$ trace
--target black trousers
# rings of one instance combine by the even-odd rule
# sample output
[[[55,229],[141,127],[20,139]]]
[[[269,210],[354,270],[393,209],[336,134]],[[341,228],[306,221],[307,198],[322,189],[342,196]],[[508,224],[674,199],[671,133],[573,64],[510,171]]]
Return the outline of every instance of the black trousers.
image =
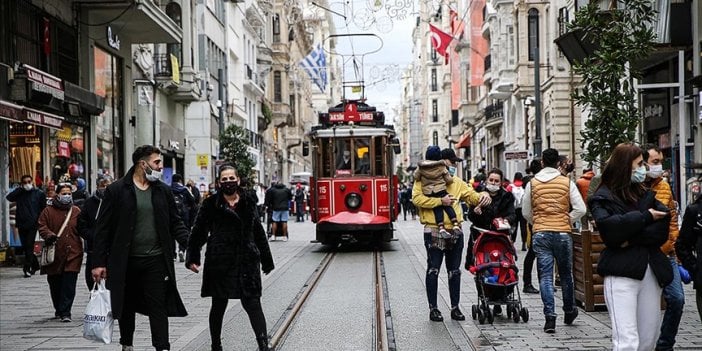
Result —
[[[87,252],[86,258],[85,271],[85,281],[88,288],[88,290],[92,290],[94,286],[94,278],[93,280],[91,269],[92,271],[92,257],[91,259],[92,252]]]
[[[130,256],[127,267],[124,304],[121,317],[119,321],[120,333],[120,344],[132,347],[135,328],[135,316],[137,304],[145,310],[149,319],[152,341],[152,345],[158,350],[166,350],[170,349],[167,311],[166,307],[167,269],[162,255],[147,257],[136,257]]]
[[[267,336],[266,322],[260,301],[260,297],[243,297],[240,301],[249,318],[250,323],[257,339],[262,338]],[[213,297],[209,317],[209,322],[211,338],[213,346],[221,346],[221,332],[223,323],[223,319],[228,303],[228,298],[223,298]]]
[[[523,268],[522,272],[524,285],[526,286],[532,284],[532,272],[535,259],[535,254],[533,250],[533,246],[530,241],[527,252],[525,256]],[[532,234],[533,236],[533,231]]]
[[[24,253],[24,269],[28,270],[33,267],[37,269],[39,268],[39,263],[37,258],[34,253],[34,247],[37,229],[38,228],[18,228],[18,232]]]
[[[49,284],[51,297],[56,317],[71,317],[71,311],[75,296],[78,272],[62,272],[64,273],[53,275],[47,275],[47,280]]]

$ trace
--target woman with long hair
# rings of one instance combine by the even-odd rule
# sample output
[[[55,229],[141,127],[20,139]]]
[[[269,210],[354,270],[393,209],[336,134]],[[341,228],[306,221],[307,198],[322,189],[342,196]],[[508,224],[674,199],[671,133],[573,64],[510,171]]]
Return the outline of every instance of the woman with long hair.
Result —
[[[46,274],[50,289],[51,298],[55,311],[55,317],[63,322],[71,322],[71,311],[75,296],[77,278],[80,271],[83,257],[83,245],[82,240],[78,233],[77,222],[81,209],[73,204],[71,183],[61,183],[56,188],[57,194],[51,202],[51,205],[44,208],[38,220],[40,236],[44,239],[45,245],[55,245],[55,253],[54,260],[51,264],[41,267],[41,274]]]
[[[613,350],[653,350],[656,345],[661,320],[660,303],[662,288],[672,281],[672,268],[667,258],[659,248],[668,238],[668,229],[670,214],[665,206],[654,198],[654,194],[643,186],[646,170],[643,161],[642,149],[632,143],[621,143],[615,148],[602,173],[601,183],[596,191],[588,200],[590,209],[605,246],[598,263],[597,272],[604,277],[604,294],[611,320]]]
[[[247,313],[260,350],[269,350],[266,323],[260,300],[262,293],[261,268],[266,275],[275,269],[267,238],[257,213],[257,202],[252,192],[240,187],[240,179],[235,168],[225,164],[220,169],[218,180],[219,190],[216,194],[205,199],[195,220],[190,237],[187,252],[186,267],[198,274],[201,263],[201,248],[206,243],[205,264],[201,297],[212,297],[212,304],[209,316],[209,324],[213,351],[222,350],[221,333],[224,315],[229,299],[240,299],[242,306]]]

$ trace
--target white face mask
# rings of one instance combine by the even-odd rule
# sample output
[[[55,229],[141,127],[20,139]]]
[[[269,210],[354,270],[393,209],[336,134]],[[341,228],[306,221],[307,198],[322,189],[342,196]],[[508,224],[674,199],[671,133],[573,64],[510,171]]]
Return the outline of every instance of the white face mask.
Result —
[[[648,177],[653,178],[660,178],[663,173],[663,166],[661,165],[650,165],[647,174]]]
[[[151,182],[155,182],[160,180],[162,176],[162,172],[161,171],[157,171],[153,169],[146,163],[145,162],[146,167],[145,172],[145,176],[147,180]]]
[[[499,187],[501,186],[492,184],[488,184],[487,183],[486,188],[489,192],[496,192],[501,188]]]
[[[28,191],[32,190],[33,186],[32,184],[24,184],[23,187],[26,191]]]

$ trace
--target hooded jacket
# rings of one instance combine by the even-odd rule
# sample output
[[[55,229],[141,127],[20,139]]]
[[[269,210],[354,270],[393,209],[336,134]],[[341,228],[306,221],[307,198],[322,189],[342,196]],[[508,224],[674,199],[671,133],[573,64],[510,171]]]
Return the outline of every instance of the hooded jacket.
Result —
[[[533,177],[526,186],[522,204],[522,210],[524,218],[530,223],[534,224],[537,219],[535,216],[540,216],[542,212],[546,214],[554,209],[544,203],[544,199],[540,199],[536,196],[532,196],[532,183],[538,182],[544,186],[558,177],[563,177],[561,173],[557,169],[550,167],[545,167]],[[567,180],[570,189],[566,192],[567,196],[557,199],[564,208],[573,208],[568,213],[569,223],[559,223],[558,226],[562,228],[570,228],[570,225],[582,217],[586,212],[586,207],[582,198],[575,185],[572,181]],[[550,228],[547,225],[538,231],[563,231]],[[538,212],[533,212],[536,206],[540,209],[545,211]],[[535,225],[534,232],[538,230]]]
[[[442,160],[436,161],[423,160],[418,163],[418,169],[415,171],[414,176],[415,180],[421,182],[422,190],[423,194],[430,195],[433,193],[438,193],[447,190],[447,186],[453,181],[453,177],[449,173],[445,163]]]
[[[420,223],[430,228],[438,228],[434,214],[433,208],[442,205],[441,198],[427,196],[423,193],[421,182],[415,180],[412,190],[412,203],[417,207]],[[470,186],[455,175],[453,181],[447,187],[446,191],[456,199],[451,206],[454,210],[457,216],[456,218],[460,229],[460,224],[464,218],[462,208],[459,200],[465,201],[470,206],[477,205],[480,199],[480,195]],[[449,230],[453,228],[451,221],[444,212],[444,219],[445,227]]]
[[[583,201],[587,201],[588,194],[588,190],[592,179],[595,175],[593,171],[589,171],[585,173],[576,181],[576,183],[577,187],[583,199]]]
[[[677,206],[673,197],[670,185],[660,177],[656,179],[652,179],[646,183],[655,194],[655,198],[668,208],[671,215],[668,234],[668,240],[661,247],[661,251],[665,254],[671,256],[675,256],[675,251],[674,244],[677,239],[679,234]]]

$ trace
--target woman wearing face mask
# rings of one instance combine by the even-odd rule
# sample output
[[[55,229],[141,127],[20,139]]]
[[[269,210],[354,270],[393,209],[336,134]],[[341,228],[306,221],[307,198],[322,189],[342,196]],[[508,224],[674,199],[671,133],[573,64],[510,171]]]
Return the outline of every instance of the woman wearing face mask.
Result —
[[[275,268],[266,235],[258,217],[256,207],[257,202],[251,192],[239,187],[240,180],[235,168],[231,166],[222,166],[218,177],[219,187],[218,193],[205,199],[195,220],[189,240],[186,262],[186,268],[198,273],[201,265],[201,248],[206,243],[205,264],[201,297],[212,297],[212,304],[209,316],[209,324],[213,351],[223,349],[221,342],[221,333],[223,318],[229,299],[240,299],[242,306],[248,315],[260,350],[269,350],[266,323],[260,301],[262,291],[260,270],[267,274]]]
[[[77,277],[81,267],[83,255],[83,248],[82,241],[78,234],[77,223],[81,210],[73,204],[71,184],[63,183],[58,185],[56,190],[57,194],[51,204],[43,210],[38,220],[40,236],[44,239],[46,245],[56,244],[54,262],[41,268],[41,274],[46,274],[50,289],[50,295],[55,311],[55,317],[63,322],[71,322],[71,309],[74,301]]]
[[[473,263],[473,259],[472,252],[475,241],[480,234],[474,227],[483,229],[496,230],[493,224],[494,218],[505,218],[513,229],[517,226],[516,218],[516,213],[514,205],[514,197],[512,193],[508,192],[502,187],[503,178],[503,172],[497,168],[493,168],[487,175],[485,189],[491,197],[492,201],[489,205],[483,207],[479,206],[471,206],[468,217],[472,225],[470,230],[471,236],[468,245],[466,261],[466,267]],[[513,243],[516,238],[516,231],[510,230],[510,237]],[[501,306],[495,305],[494,310],[496,315],[501,314]]]
[[[82,210],[78,219],[78,228],[79,234],[84,240],[84,246],[86,254],[86,262],[85,279],[88,289],[92,290],[94,283],[92,275],[92,251],[97,219],[101,210],[105,191],[108,185],[112,183],[110,178],[103,178],[97,181],[97,188],[94,194],[83,202]]]
[[[660,302],[662,288],[671,282],[673,277],[672,268],[665,254],[660,250],[660,246],[668,240],[668,229],[670,214],[665,206],[654,198],[654,193],[643,186],[646,174],[641,148],[631,143],[618,144],[602,172],[601,183],[596,191],[588,200],[589,207],[606,247],[600,255],[597,270],[598,274],[604,277],[604,294],[611,320],[613,350],[651,350],[655,348],[660,326]]]

